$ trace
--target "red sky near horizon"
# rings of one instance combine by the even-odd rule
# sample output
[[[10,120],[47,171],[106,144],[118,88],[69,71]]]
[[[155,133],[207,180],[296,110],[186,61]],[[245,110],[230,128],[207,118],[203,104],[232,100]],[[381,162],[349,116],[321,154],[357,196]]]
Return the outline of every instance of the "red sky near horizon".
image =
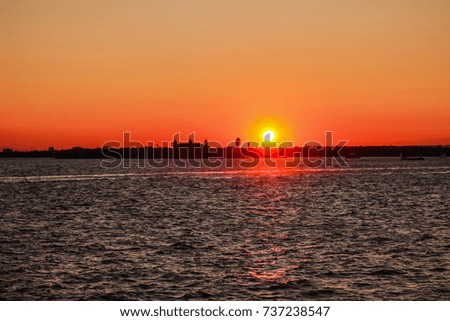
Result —
[[[182,139],[194,131],[199,141],[206,138],[226,144],[239,136],[244,141],[258,141],[263,127],[273,128],[278,135],[277,140],[289,140],[300,146],[310,140],[324,142],[324,131],[333,131],[335,139],[348,139],[350,145],[417,144],[450,144],[450,2],[445,0],[415,1],[358,1],[354,0],[332,1],[319,0],[303,1],[234,0],[222,1],[195,0],[147,1],[81,1],[63,2],[54,0],[28,1],[0,1],[0,146],[18,149],[70,148],[74,146],[97,147],[108,141],[121,139],[123,131],[130,132],[134,140],[159,142],[171,139],[179,131]]]

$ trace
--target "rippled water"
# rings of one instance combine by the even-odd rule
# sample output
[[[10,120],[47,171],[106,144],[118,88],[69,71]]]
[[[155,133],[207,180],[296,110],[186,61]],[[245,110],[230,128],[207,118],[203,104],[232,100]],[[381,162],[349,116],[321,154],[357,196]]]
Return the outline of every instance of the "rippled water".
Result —
[[[350,300],[450,300],[450,159],[428,159],[424,161],[408,162],[395,159],[364,159],[350,160],[350,167],[342,169],[290,170],[268,169],[208,169],[144,168],[100,169],[98,160],[0,159],[0,299],[7,300],[105,300]]]

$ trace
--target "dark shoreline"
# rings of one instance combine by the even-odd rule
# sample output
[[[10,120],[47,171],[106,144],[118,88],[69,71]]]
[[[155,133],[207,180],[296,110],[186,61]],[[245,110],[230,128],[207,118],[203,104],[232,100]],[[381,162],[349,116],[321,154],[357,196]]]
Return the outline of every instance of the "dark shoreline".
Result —
[[[450,155],[450,146],[362,146],[334,147],[302,147],[280,148],[248,148],[230,147],[213,149],[206,146],[205,145],[182,148],[156,147],[134,148],[86,148],[76,147],[71,149],[59,150],[23,151],[5,150],[0,153],[0,158],[51,158],[74,159],[105,158],[127,158],[160,159],[168,158],[182,159],[193,158],[197,159],[210,158],[241,158],[245,157],[258,158],[270,155],[277,157],[289,157],[300,156],[321,157],[347,157],[351,158],[366,157],[398,157],[402,154],[408,156],[439,157]]]

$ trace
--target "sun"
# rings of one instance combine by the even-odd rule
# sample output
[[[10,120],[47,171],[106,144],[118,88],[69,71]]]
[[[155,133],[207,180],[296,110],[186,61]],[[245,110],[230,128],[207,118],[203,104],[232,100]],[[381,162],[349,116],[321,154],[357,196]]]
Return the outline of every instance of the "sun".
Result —
[[[282,144],[283,142],[290,141],[291,134],[289,128],[289,124],[275,117],[263,117],[265,118],[253,119],[249,120],[248,132],[248,136],[250,140],[254,143],[262,145],[264,147],[275,147],[275,145]]]
[[[263,138],[264,142],[273,142],[275,138],[275,133],[271,130],[265,130],[263,134]]]

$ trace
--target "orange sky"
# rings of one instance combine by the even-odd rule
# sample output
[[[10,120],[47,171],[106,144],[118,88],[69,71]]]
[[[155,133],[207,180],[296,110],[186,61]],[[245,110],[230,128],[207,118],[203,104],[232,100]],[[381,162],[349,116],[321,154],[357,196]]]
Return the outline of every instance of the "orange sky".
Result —
[[[350,145],[385,144],[450,144],[450,4],[448,0],[335,1],[313,0],[307,1],[229,0],[225,1],[195,0],[64,1],[50,0],[30,1],[0,0],[0,146],[20,149],[67,148],[74,146],[97,147],[110,140],[120,140],[123,131],[131,132],[134,140],[169,140],[174,133],[181,132],[182,138],[194,130],[201,141],[205,138],[226,143],[238,136],[245,140],[258,140],[261,124],[276,127],[283,139],[293,140],[298,146],[309,140],[324,141],[324,131],[334,131],[336,139],[349,139]]]

